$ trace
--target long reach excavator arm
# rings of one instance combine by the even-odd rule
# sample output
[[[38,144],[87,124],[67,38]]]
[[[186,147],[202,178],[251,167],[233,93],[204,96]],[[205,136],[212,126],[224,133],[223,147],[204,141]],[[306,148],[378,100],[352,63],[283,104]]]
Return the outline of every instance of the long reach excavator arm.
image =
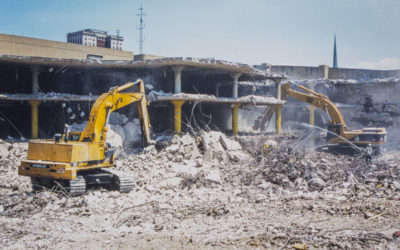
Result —
[[[327,112],[330,117],[330,122],[327,135],[328,143],[333,144],[346,145],[369,146],[373,146],[378,150],[380,145],[386,142],[386,128],[364,128],[361,130],[350,130],[347,126],[338,108],[330,101],[328,97],[307,88],[301,85],[297,87],[309,93],[305,93],[291,89],[291,83],[289,82],[282,85],[281,90],[281,98],[285,99],[289,96],[297,99],[300,101],[304,102],[321,109]]]
[[[282,85],[281,96],[282,99],[286,99],[288,95],[292,97],[321,109],[325,111],[329,114],[330,118],[330,123],[334,125],[339,125],[343,126],[344,131],[349,131],[346,124],[338,108],[332,103],[328,97],[324,95],[311,90],[301,85],[298,85],[299,88],[304,90],[310,93],[310,94],[305,93],[301,92],[291,89],[291,83],[289,82]]]

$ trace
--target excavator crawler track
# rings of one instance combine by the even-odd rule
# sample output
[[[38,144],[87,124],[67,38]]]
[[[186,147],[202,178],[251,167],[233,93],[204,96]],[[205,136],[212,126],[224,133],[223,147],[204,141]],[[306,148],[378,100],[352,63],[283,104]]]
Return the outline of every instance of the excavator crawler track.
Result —
[[[32,190],[35,191],[42,191],[43,189],[43,187],[41,183],[40,178],[32,177],[31,178],[31,182]]]
[[[122,172],[117,171],[115,170],[107,169],[103,169],[103,171],[109,173],[113,175],[111,182],[111,188],[114,190],[121,192],[130,192],[134,187],[134,181],[132,177]]]
[[[132,178],[131,177],[123,176],[114,176],[114,188],[120,192],[129,192],[133,189],[134,185],[134,182]]]
[[[86,190],[86,182],[83,176],[77,176],[77,178],[72,180],[69,180],[69,185],[68,190],[70,195],[72,196],[76,196],[80,195],[85,194]]]

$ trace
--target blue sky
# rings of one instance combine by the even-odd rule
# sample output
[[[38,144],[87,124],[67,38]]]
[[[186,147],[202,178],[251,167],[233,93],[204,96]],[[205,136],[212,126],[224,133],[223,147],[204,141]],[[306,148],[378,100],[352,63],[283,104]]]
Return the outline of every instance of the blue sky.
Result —
[[[400,0],[191,0],[143,0],[143,6],[146,13],[144,34],[145,38],[144,53],[168,56],[206,57],[253,64],[266,62],[276,64],[316,66],[322,64],[332,64],[333,44],[333,35],[337,34],[339,67],[361,67],[387,69],[400,68]],[[125,37],[123,49],[138,52],[138,24],[137,10],[140,4],[138,0],[0,0],[0,33],[12,34],[61,41],[65,41],[68,32],[89,28],[105,30],[114,35],[119,28],[121,36]]]

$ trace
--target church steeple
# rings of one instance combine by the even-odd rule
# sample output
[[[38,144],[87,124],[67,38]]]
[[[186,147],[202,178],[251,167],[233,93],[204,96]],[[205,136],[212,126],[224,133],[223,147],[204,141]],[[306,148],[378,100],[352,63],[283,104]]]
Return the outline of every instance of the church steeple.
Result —
[[[336,39],[336,35],[335,33],[334,40],[334,46],[333,61],[333,68],[338,68],[337,58],[337,54]]]

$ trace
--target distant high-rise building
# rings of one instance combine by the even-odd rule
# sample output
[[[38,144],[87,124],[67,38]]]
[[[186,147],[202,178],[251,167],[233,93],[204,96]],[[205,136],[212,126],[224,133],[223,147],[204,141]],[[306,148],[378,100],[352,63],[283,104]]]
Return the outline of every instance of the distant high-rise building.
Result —
[[[121,36],[117,35],[108,35],[106,39],[106,47],[109,48],[118,50],[122,50],[122,46],[123,38]]]
[[[92,29],[86,29],[80,31],[69,33],[67,35],[67,42],[89,46],[109,48],[111,49],[122,50],[122,43],[124,39],[120,36],[110,35],[105,31],[98,30]]]
[[[337,52],[336,39],[336,35],[335,33],[334,40],[334,46],[333,61],[333,68],[338,68],[337,56]]]

